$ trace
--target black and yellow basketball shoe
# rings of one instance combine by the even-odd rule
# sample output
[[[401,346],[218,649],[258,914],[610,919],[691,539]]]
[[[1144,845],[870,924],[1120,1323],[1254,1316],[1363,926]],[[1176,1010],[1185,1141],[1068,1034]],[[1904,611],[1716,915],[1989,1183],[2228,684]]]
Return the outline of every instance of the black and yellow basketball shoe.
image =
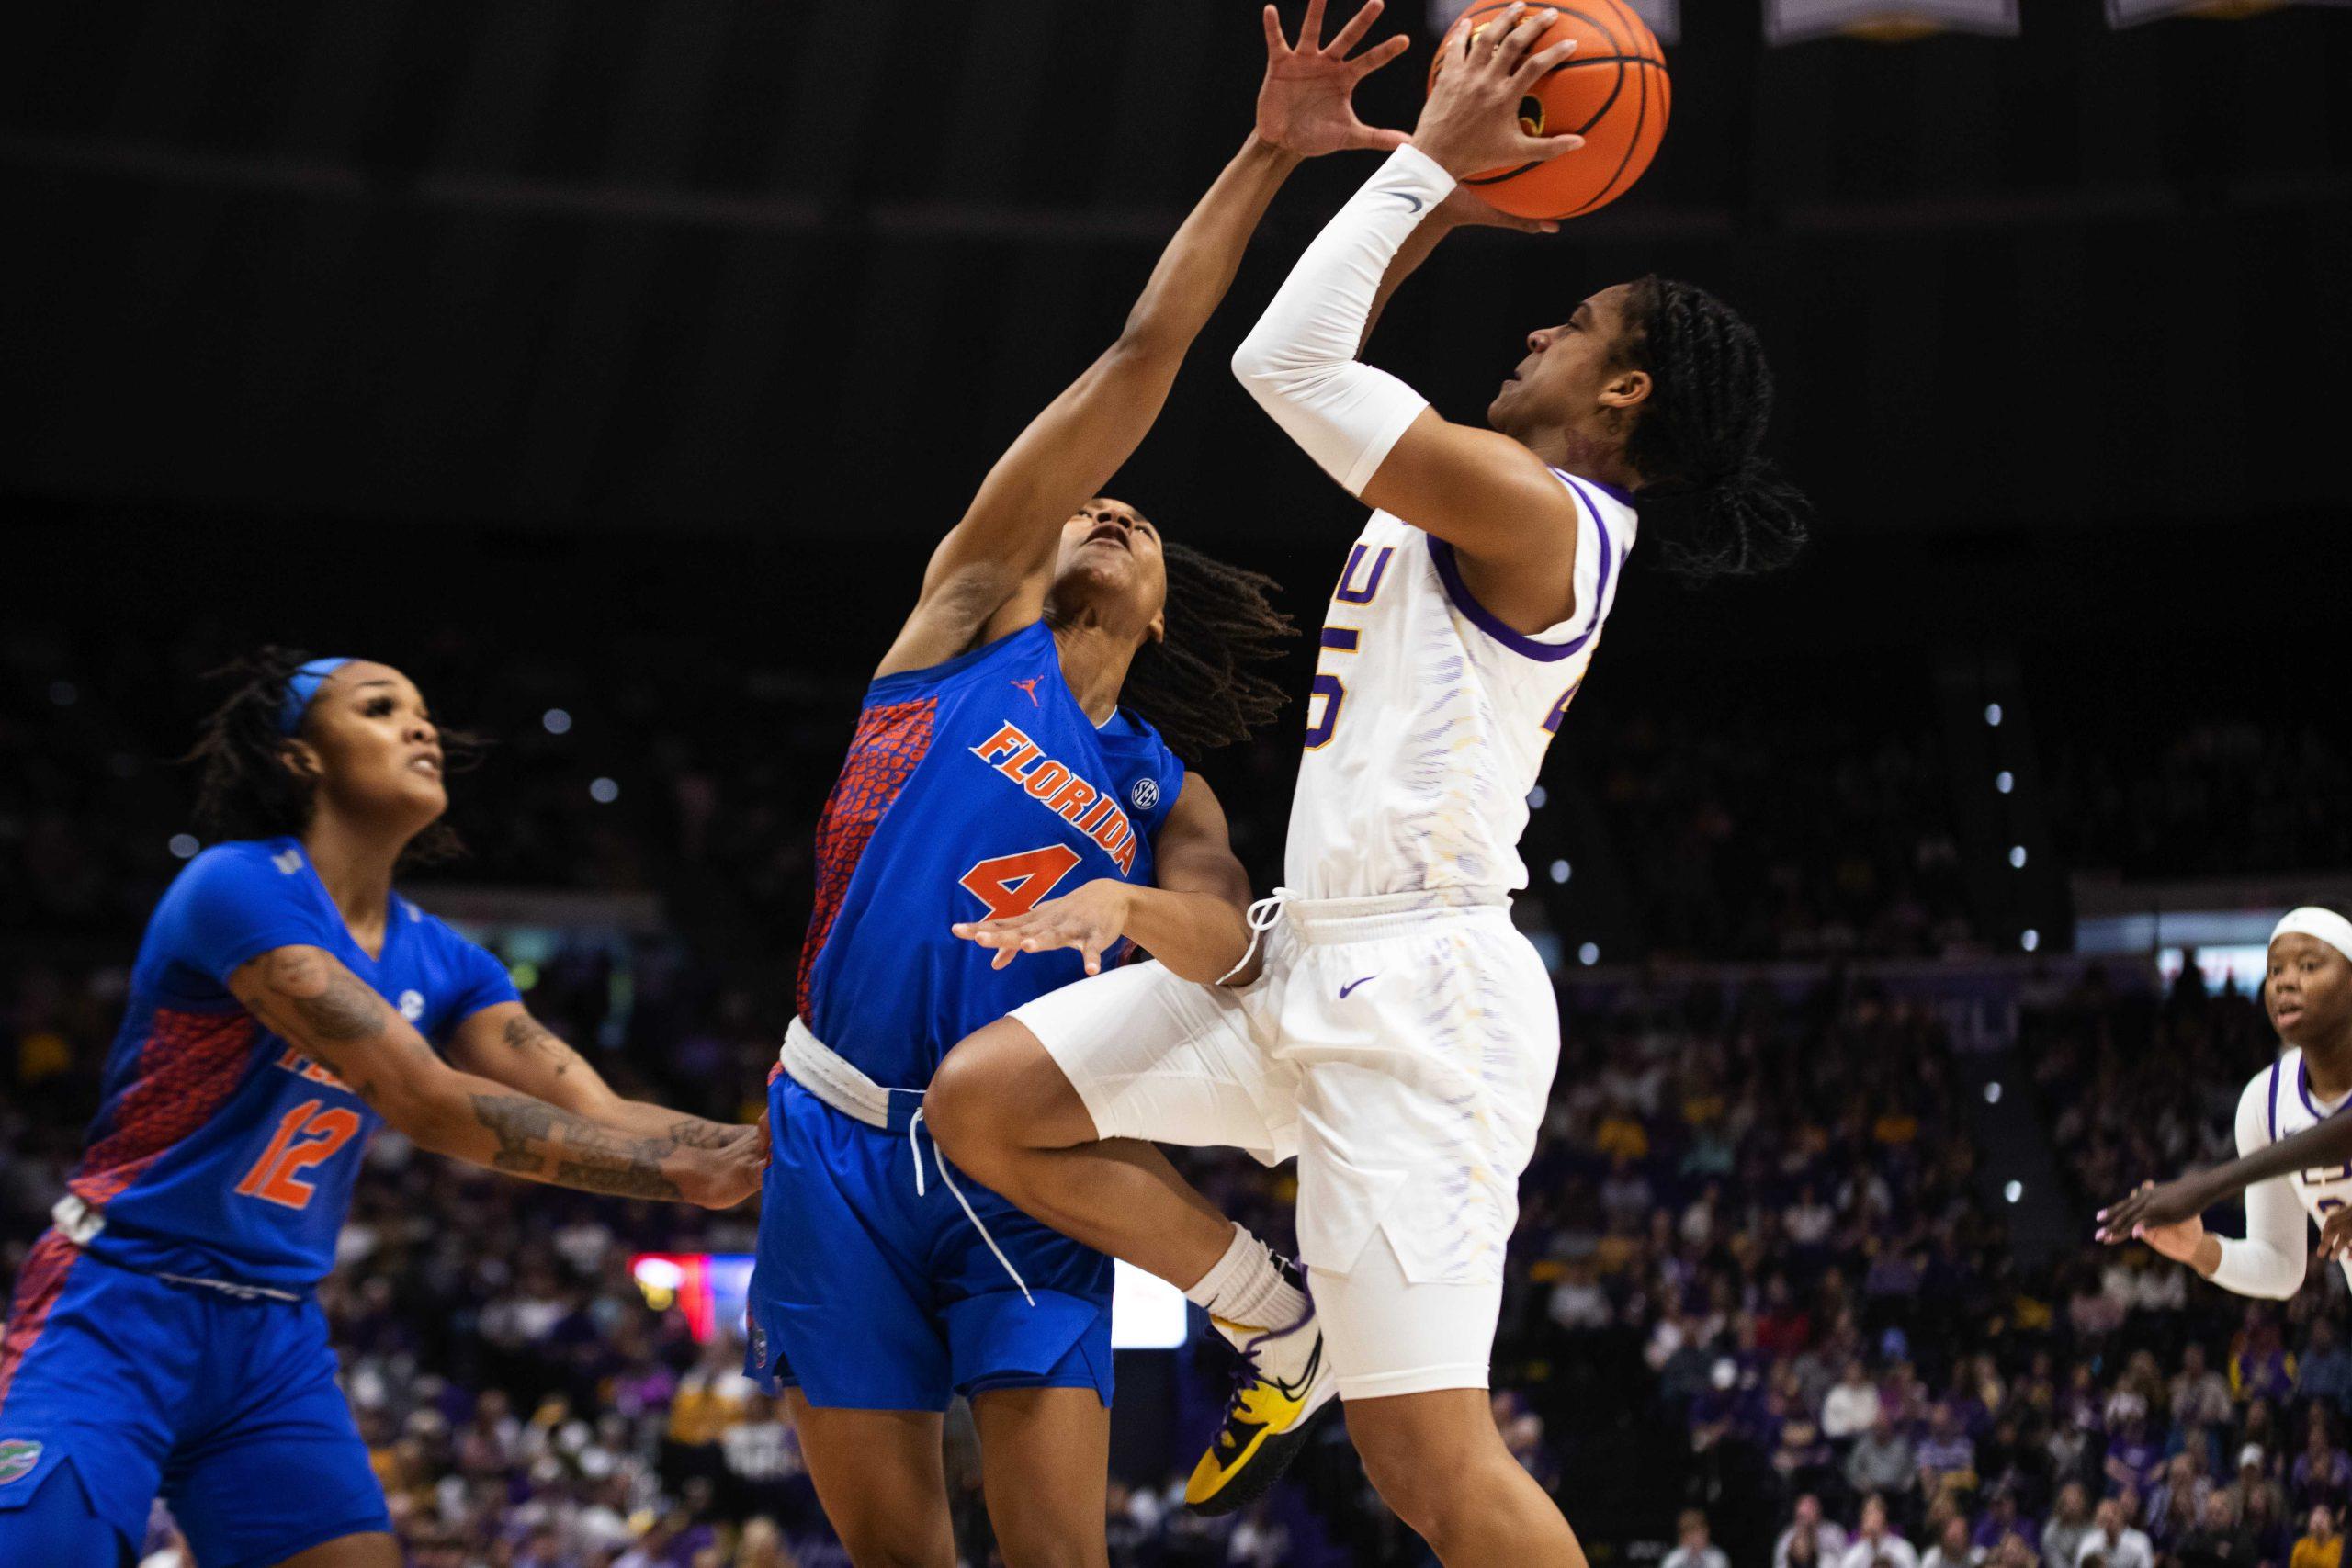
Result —
[[[1242,1358],[1221,1426],[1187,1482],[1185,1501],[1197,1513],[1218,1516],[1243,1508],[1266,1494],[1295,1457],[1317,1416],[1329,1404],[1337,1390],[1320,1326],[1311,1303],[1304,1316],[1284,1328],[1259,1330],[1213,1318],[1218,1329],[1236,1343]],[[1305,1288],[1295,1268],[1284,1261],[1283,1270]]]

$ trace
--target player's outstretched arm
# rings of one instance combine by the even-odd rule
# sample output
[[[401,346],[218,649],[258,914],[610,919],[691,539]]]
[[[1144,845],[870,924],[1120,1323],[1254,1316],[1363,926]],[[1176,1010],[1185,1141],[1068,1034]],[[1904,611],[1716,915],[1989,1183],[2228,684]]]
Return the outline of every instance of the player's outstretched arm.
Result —
[[[2306,1220],[2284,1174],[2311,1165],[2343,1162],[2346,1156],[2312,1139],[2325,1124],[2274,1144],[2268,1140],[2266,1080],[2258,1077],[2243,1094],[2235,1123],[2239,1160],[2162,1187],[2147,1184],[2131,1198],[2101,1213],[2099,1236],[2112,1245],[2134,1238],[2236,1293],[2276,1299],[2290,1298],[2301,1286],[2308,1268]],[[2245,1239],[2217,1237],[2203,1229],[2202,1210],[2243,1189],[2248,1230]],[[2211,1179],[2244,1170],[2255,1173],[2215,1186]],[[2202,1190],[2214,1194],[2197,1201]],[[2147,1201],[2165,1193],[2160,1204]]]
[[[2099,1213],[2099,1240],[2114,1243],[2129,1240],[2138,1227],[2173,1224],[2198,1215],[2255,1185],[2301,1170],[2352,1164],[2352,1120],[2330,1119],[2229,1162],[2164,1183],[2143,1183],[2136,1191]]]
[[[1381,0],[1369,0],[1329,43],[1319,42],[1325,0],[1312,0],[1296,47],[1285,41],[1271,5],[1264,13],[1268,62],[1252,134],[1170,241],[1116,341],[1030,423],[989,471],[965,514],[933,552],[915,610],[876,671],[881,675],[926,667],[1035,621],[1041,613],[1063,524],[1125,463],[1156,421],[1189,348],[1222,299],[1270,200],[1301,159],[1350,147],[1393,148],[1403,133],[1366,128],[1354,114],[1351,100],[1356,83],[1405,51],[1402,36],[1351,56],[1382,9]]]
[[[1530,137],[1517,119],[1518,101],[1538,78],[1566,57],[1573,45],[1532,49],[1553,14],[1540,11],[1487,30],[1442,70],[1410,147],[1398,150],[1313,243],[1234,359],[1235,374],[1278,423],[1348,491],[1455,545],[1465,558],[1547,583],[1561,581],[1573,565],[1577,530],[1574,498],[1527,447],[1495,432],[1449,423],[1398,378],[1357,362],[1374,308],[1444,231],[1424,228],[1456,195],[1460,172],[1558,154],[1582,144],[1577,136]]]
[[[758,1189],[765,1143],[757,1127],[741,1127],[728,1147],[707,1147],[699,1137],[616,1132],[573,1111],[447,1065],[412,1025],[330,953],[313,946],[291,945],[264,952],[230,976],[230,990],[267,1027],[338,1077],[387,1120],[424,1148],[517,1176],[583,1190],[629,1197],[682,1200],[711,1207],[729,1207]]]
[[[492,1079],[621,1133],[669,1138],[711,1149],[729,1148],[745,1134],[746,1125],[714,1122],[649,1102],[627,1099],[615,1091],[596,1068],[517,1002],[503,1002],[478,1010],[458,1024],[449,1043],[448,1060],[459,1069]]]
[[[1087,974],[1098,974],[1102,954],[1124,936],[1184,979],[1211,985],[1230,974],[1248,950],[1250,887],[1246,873],[1232,852],[1227,818],[1209,785],[1197,774],[1189,774],[1154,843],[1157,887],[1100,878],[1018,917],[954,925],[955,934],[997,951],[991,967],[1003,968],[1023,953],[1074,947],[1084,954]]]

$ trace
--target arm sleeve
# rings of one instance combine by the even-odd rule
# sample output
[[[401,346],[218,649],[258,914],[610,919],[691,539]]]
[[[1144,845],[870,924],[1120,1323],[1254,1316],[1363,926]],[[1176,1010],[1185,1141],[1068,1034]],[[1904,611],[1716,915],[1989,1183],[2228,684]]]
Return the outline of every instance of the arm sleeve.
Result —
[[[2244,1194],[2248,1233],[2244,1239],[2221,1238],[2221,1260],[2211,1278],[2214,1283],[2241,1295],[2279,1299],[2290,1298],[2302,1287],[2307,1268],[2308,1224],[2287,1177],[2254,1183]],[[2241,1157],[2270,1144],[2268,1093],[2269,1074],[2257,1074],[2242,1095],[2236,1121],[2236,1142]]]
[[[254,844],[219,845],[196,858],[175,881],[158,909],[157,921],[174,960],[199,970],[224,986],[230,975],[259,953],[288,945],[325,945],[332,941],[326,915],[312,894],[297,858],[290,872]]]
[[[1381,283],[1401,243],[1455,185],[1453,175],[1408,144],[1398,148],[1309,246],[1234,357],[1233,369],[1244,386],[1282,428],[1351,495],[1360,492],[1428,401],[1396,378],[1357,362],[1355,356]]]

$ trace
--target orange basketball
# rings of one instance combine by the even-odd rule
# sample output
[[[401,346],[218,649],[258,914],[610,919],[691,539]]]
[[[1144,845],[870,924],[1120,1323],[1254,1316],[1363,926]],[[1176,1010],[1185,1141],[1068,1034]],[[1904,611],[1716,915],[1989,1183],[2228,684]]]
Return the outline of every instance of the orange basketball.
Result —
[[[1577,51],[1541,79],[1521,106],[1521,120],[1531,134],[1578,133],[1587,145],[1547,161],[1473,174],[1463,181],[1496,208],[1517,216],[1559,220],[1594,211],[1625,193],[1647,169],[1668,126],[1671,86],[1658,42],[1645,23],[1623,0],[1551,0],[1559,18],[1533,44],[1534,52],[1574,38]],[[1447,41],[1458,51],[1463,28],[1484,28],[1502,20],[1509,0],[1479,0],[1448,30]],[[1442,44],[1430,73],[1432,83],[1447,50]]]

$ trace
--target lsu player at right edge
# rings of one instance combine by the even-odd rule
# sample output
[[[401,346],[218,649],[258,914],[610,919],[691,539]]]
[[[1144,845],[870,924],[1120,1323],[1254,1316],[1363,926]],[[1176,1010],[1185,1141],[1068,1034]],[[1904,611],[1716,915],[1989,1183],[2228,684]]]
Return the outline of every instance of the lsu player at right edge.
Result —
[[[1557,1507],[1504,1448],[1485,1393],[1520,1176],[1532,1156],[1560,1043],[1550,976],[1510,919],[1510,897],[1527,883],[1516,849],[1540,761],[1594,654],[1641,519],[1674,563],[1700,571],[1759,570],[1788,559],[1803,536],[1803,500],[1759,459],[1771,385],[1754,332],[1723,303],[1690,285],[1645,277],[1586,298],[1561,325],[1536,331],[1481,429],[1447,423],[1406,384],[1356,359],[1385,293],[1478,206],[1456,186],[1463,174],[1573,152],[1578,138],[1531,138],[1517,119],[1521,97],[1565,52],[1532,47],[1552,15],[1514,8],[1477,36],[1458,30],[1416,130],[1311,244],[1233,361],[1250,393],[1324,469],[1376,510],[1348,553],[1323,630],[1282,887],[1253,909],[1263,970],[1239,986],[1198,987],[1147,963],[1042,996],[956,1048],[933,1082],[926,1117],[954,1160],[1048,1224],[1209,1298],[1260,1268],[1261,1247],[1111,1157],[1125,1139],[1231,1145],[1298,1163],[1297,1230],[1313,1314],[1253,1342],[1224,1427],[1193,1472],[1187,1498],[1215,1510],[1261,1494],[1334,1392],[1374,1485],[1450,1568],[1506,1562],[1580,1568],[1585,1557]]]

